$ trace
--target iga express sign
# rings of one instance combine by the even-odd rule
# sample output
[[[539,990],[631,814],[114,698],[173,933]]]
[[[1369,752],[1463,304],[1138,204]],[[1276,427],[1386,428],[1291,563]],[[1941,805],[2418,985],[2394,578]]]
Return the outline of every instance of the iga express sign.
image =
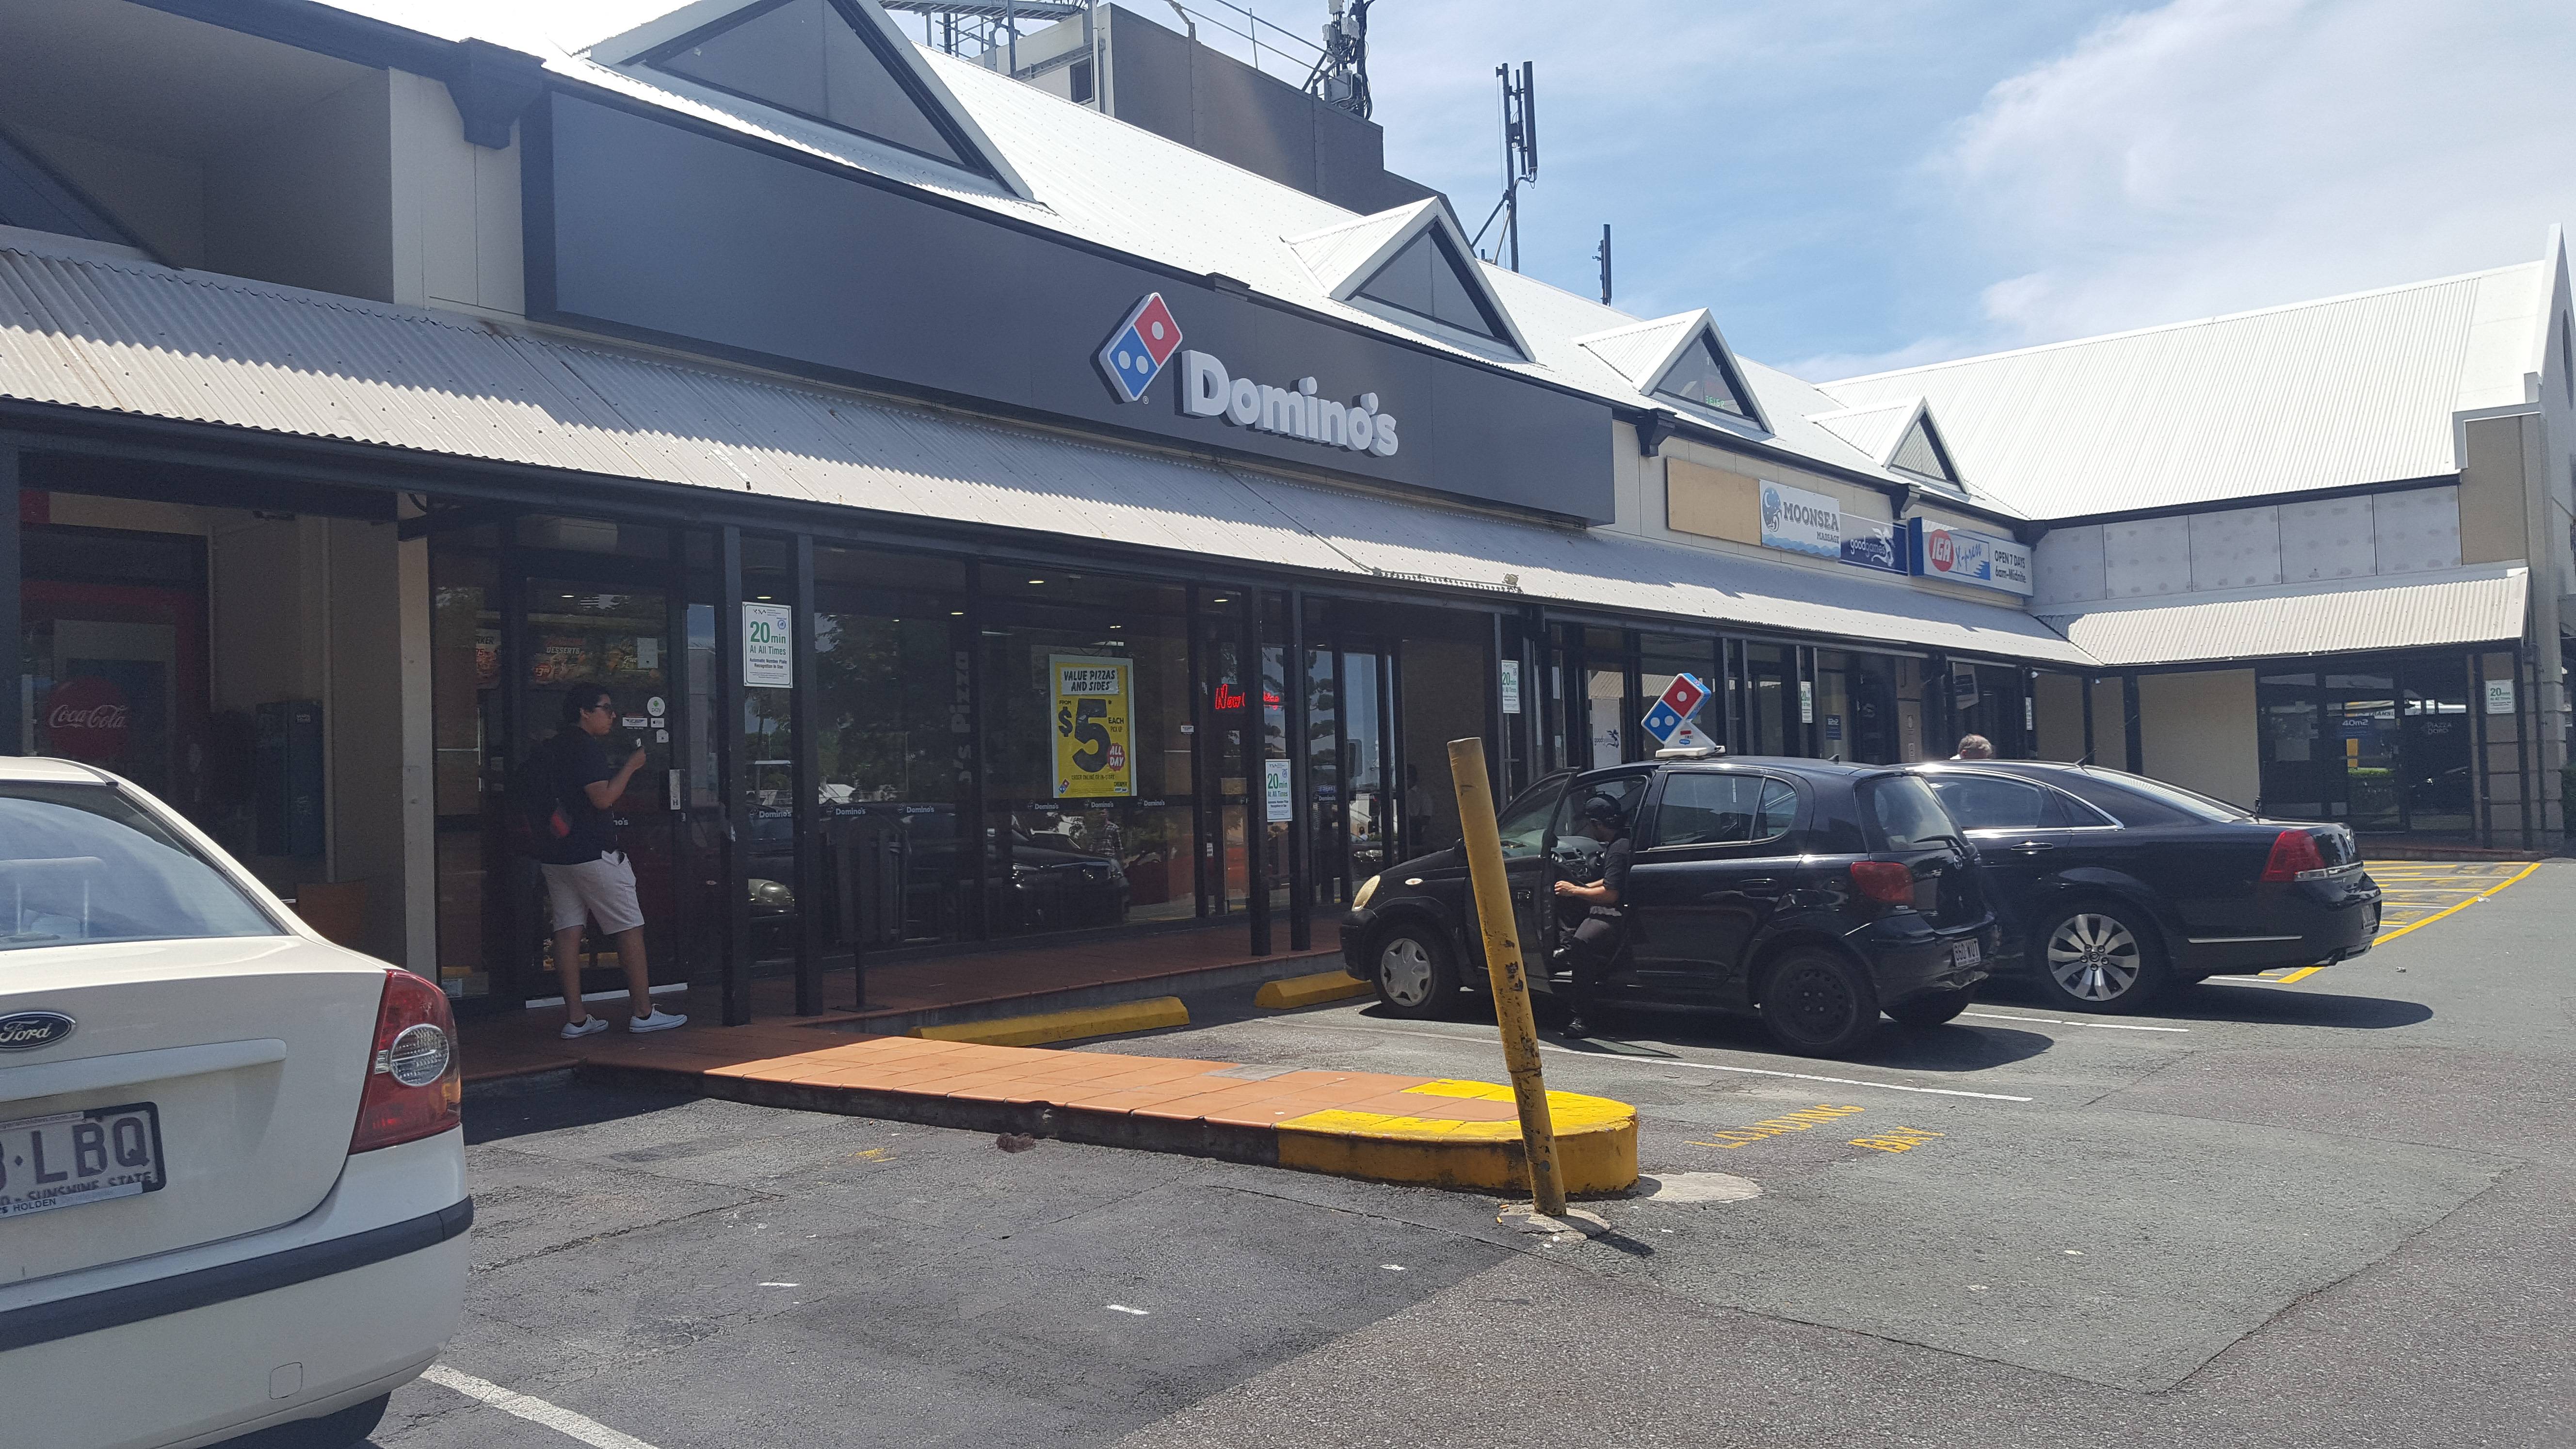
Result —
[[[2025,547],[2011,540],[1930,523],[1919,517],[1907,521],[1915,572],[1921,576],[1990,588],[2025,596],[2033,594],[2031,554]]]
[[[1181,374],[1178,408],[1185,417],[1221,419],[1235,426],[1380,458],[1393,458],[1399,450],[1399,419],[1382,409],[1376,392],[1363,393],[1347,403],[1320,395],[1317,379],[1308,375],[1283,388],[1231,375],[1222,360],[1204,351],[1179,351],[1182,331],[1160,293],[1149,294],[1136,304],[1096,357],[1120,402],[1140,402],[1177,351]]]
[[[107,679],[88,675],[63,682],[50,692],[44,713],[48,753],[93,763],[111,763],[121,758],[126,748],[132,717],[131,705],[122,689]]]

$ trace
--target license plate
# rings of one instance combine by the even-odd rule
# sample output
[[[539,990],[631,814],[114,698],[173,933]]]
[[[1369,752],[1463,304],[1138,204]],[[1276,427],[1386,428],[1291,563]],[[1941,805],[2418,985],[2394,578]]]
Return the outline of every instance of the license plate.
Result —
[[[0,1123],[0,1219],[161,1190],[165,1181],[156,1105],[139,1103]]]
[[[1973,940],[1956,942],[1953,947],[1953,959],[1954,967],[1964,968],[1977,966],[1982,960],[1980,944]]]

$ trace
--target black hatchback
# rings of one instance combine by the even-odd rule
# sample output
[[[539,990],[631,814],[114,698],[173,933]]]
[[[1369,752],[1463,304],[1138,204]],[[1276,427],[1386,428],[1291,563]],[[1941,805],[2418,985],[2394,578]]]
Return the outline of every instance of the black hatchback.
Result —
[[[1999,973],[2027,976],[2052,1002],[2069,1009],[2122,1013],[2147,1007],[2175,986],[2209,977],[2341,961],[2371,949],[2382,904],[2346,825],[2274,820],[2161,781],[2096,766],[2013,761],[1952,761],[1920,766],[1947,810],[1975,842],[1988,893],[2007,929]]]
[[[1757,1014],[1781,1046],[1809,1055],[1846,1052],[1872,1034],[1882,1011],[1911,1026],[1945,1023],[1967,1006],[1999,941],[1964,839],[1920,777],[1908,771],[1784,758],[1724,758],[1693,752],[1682,758],[1548,777],[1510,803],[1498,819],[1518,931],[1534,990],[1564,991],[1569,978],[1551,965],[1555,947],[1580,919],[1559,911],[1554,883],[1596,881],[1601,846],[1575,827],[1587,803],[1606,796],[1627,823],[1632,845],[1624,944],[1600,983],[1605,1006],[1627,1001]],[[1340,927],[1346,971],[1374,985],[1385,1008],[1398,1016],[1425,1017],[1447,1009],[1461,988],[1484,990],[1487,977],[1464,856],[1455,846],[1393,867],[1362,885]]]

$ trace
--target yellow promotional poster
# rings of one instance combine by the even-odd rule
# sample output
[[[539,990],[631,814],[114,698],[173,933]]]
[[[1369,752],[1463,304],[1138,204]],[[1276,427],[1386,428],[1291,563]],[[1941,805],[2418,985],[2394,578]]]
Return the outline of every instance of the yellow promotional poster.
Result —
[[[1134,797],[1130,697],[1132,663],[1122,658],[1055,655],[1048,658],[1055,721],[1054,794],[1057,799]]]

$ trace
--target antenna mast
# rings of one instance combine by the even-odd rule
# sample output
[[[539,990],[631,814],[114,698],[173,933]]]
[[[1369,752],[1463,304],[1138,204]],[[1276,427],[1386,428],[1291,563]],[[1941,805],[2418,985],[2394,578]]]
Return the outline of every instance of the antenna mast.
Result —
[[[1335,107],[1367,120],[1374,106],[1366,70],[1368,13],[1372,0],[1329,0],[1330,17],[1322,29],[1323,47],[1303,88]]]
[[[1600,300],[1605,307],[1611,304],[1613,292],[1612,241],[1611,224],[1605,223],[1602,228],[1601,240],[1596,252],[1600,275]]]
[[[1499,215],[1503,224],[1493,258],[1518,273],[1520,266],[1516,192],[1523,183],[1534,184],[1539,174],[1534,92],[1534,64],[1524,61],[1516,74],[1510,64],[1496,67],[1502,85],[1504,190],[1502,199],[1470,244],[1479,243]]]

